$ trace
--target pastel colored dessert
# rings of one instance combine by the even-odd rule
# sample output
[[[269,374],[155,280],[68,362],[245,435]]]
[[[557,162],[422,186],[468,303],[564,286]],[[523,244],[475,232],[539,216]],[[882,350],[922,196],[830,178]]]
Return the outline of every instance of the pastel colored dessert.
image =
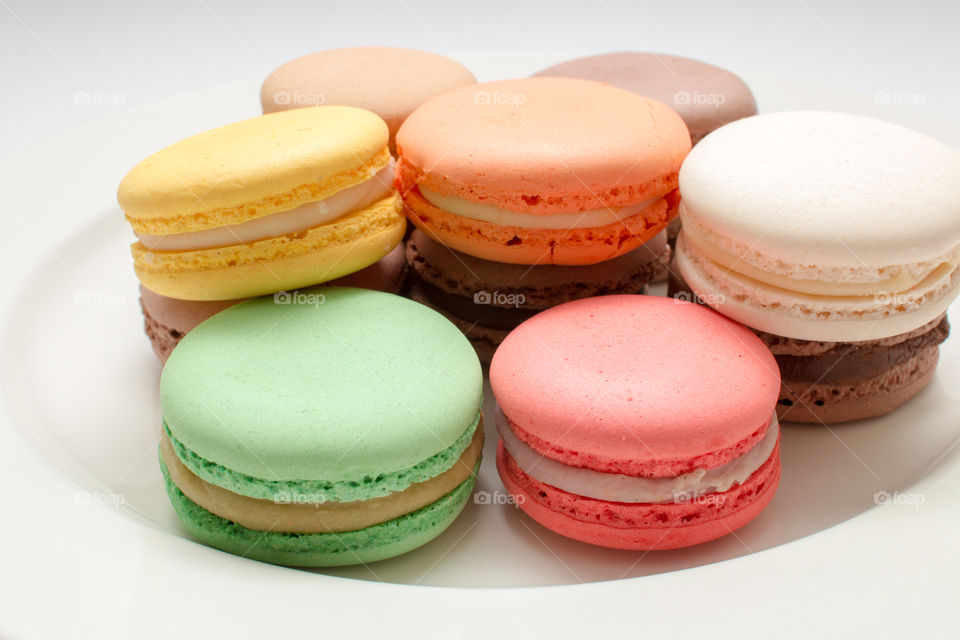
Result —
[[[675,270],[698,299],[761,333],[776,355],[784,373],[779,408],[781,419],[808,422],[840,422],[885,414],[915,395],[933,377],[940,344],[949,333],[944,314],[960,288],[960,154],[933,139],[891,123],[855,115],[827,112],[787,112],[747,118],[718,129],[692,151],[680,174],[682,232],[678,240]]]
[[[225,309],[243,300],[194,301],[171,298],[155,293],[140,284],[139,291],[141,308],[144,318],[144,327],[154,352],[161,363],[165,363],[173,349],[186,334],[203,321]],[[392,252],[369,267],[326,283],[330,286],[343,286],[377,290],[397,294],[401,292],[406,272],[403,245],[398,245]],[[280,299],[292,299],[292,292],[284,292]]]
[[[499,435],[497,466],[504,484],[520,508],[539,523],[561,535],[600,546],[639,550],[670,549],[694,545],[726,535],[753,520],[772,499],[780,479],[779,430],[775,409],[780,383],[776,362],[764,344],[747,329],[702,306],[661,297],[623,295],[583,299],[552,308],[523,323],[506,338],[495,354],[490,369],[490,382],[498,404],[496,422]]]
[[[272,297],[254,298],[231,307],[200,324],[176,346],[160,378],[163,419],[160,460],[168,494],[185,527],[200,541],[228,552],[271,563],[294,566],[333,566],[372,562],[405,553],[435,538],[456,518],[470,496],[480,459],[483,437],[481,420],[482,372],[475,353],[459,331],[439,314],[417,303],[388,293],[328,286],[304,304],[275,304]]]
[[[729,71],[694,59],[651,52],[615,52],[570,60],[547,68],[533,75],[547,77],[567,77],[601,81],[640,94],[667,104],[679,114],[687,126],[694,146],[710,132],[730,122],[757,114],[757,105],[751,90],[740,77]],[[671,222],[668,231],[672,247],[681,225],[678,217]]]
[[[676,214],[677,172],[690,146],[690,138],[682,119],[666,105],[630,92],[592,81],[557,78],[535,78],[492,82],[456,89],[436,97],[421,106],[403,124],[397,136],[397,182],[408,218],[430,238],[459,252],[489,261],[515,264],[590,265],[627,254],[662,231]]]
[[[395,134],[405,119],[420,105],[435,95],[476,82],[474,75],[462,65],[441,55],[412,49],[389,47],[352,47],[315,52],[288,62],[273,71],[265,80],[260,91],[263,113],[320,105],[344,105],[365,108],[381,116],[387,123],[390,133],[390,147],[393,151]]]
[[[183,140],[143,160],[124,177],[118,189],[118,201],[139,240],[131,246],[135,270],[142,285],[162,296],[184,300],[230,300],[304,287],[338,278],[370,266],[395,248],[404,234],[405,224],[396,192],[391,187],[393,169],[386,124],[374,113],[354,107],[326,106],[270,114],[224,126]]]
[[[638,248],[617,258],[588,266],[522,265],[493,262],[462,253],[439,244],[417,228],[406,243],[407,260],[410,266],[410,297],[439,310],[464,332],[473,344],[482,362],[489,363],[496,348],[511,330],[540,311],[579,298],[612,294],[642,293],[645,286],[667,267],[670,254],[665,232],[661,232]]]

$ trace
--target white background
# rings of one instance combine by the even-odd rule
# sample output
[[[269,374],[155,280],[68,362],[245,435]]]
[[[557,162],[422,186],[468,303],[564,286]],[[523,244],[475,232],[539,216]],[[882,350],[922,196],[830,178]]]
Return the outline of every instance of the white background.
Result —
[[[440,52],[467,64],[497,54],[523,53],[524,64],[516,66],[515,76],[523,76],[568,57],[617,50],[648,50],[696,57],[734,70],[774,72],[869,94],[885,92],[939,114],[954,117],[960,113],[960,4],[952,0],[857,2],[802,0],[739,3],[734,9],[721,2],[555,1],[551,2],[493,1],[478,3],[403,0],[374,2],[369,0],[292,2],[257,0],[172,0],[139,2],[0,0],[0,58],[3,62],[0,86],[0,155],[84,121],[164,97],[250,77],[262,77],[287,60],[315,50],[356,44],[405,46]],[[480,80],[494,80],[498,72],[476,67]]]

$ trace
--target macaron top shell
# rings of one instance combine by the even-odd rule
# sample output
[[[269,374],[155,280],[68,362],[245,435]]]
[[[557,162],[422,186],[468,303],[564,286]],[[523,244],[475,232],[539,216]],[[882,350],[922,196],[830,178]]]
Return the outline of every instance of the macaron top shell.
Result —
[[[353,107],[331,106],[295,110],[262,116],[234,123],[199,134],[174,144],[143,160],[124,177],[118,189],[118,201],[135,230],[150,233],[174,233],[194,231],[235,223],[291,208],[303,203],[320,199],[368,179],[389,162],[387,128],[382,119],[372,112]]]
[[[190,332],[174,350],[160,378],[164,420],[173,437],[196,455],[236,473],[273,481],[310,480],[366,482],[371,478],[409,468],[452,446],[477,420],[482,394],[482,370],[472,346],[455,326],[433,310],[399,296],[360,289],[329,287],[294,292],[291,298],[263,297],[240,303],[207,320]]]
[[[694,144],[716,128],[738,119],[757,114],[756,100],[745,82],[732,72],[694,59],[649,52],[615,52],[566,61],[538,72],[535,76],[552,76],[578,78],[604,82],[661,101],[675,110],[683,119],[687,125]]]
[[[490,369],[491,386],[501,409],[533,448],[568,465],[643,475],[667,475],[723,465],[760,438],[769,424],[781,386],[776,361],[760,339],[744,327],[703,306],[667,298],[632,295],[615,295],[584,299],[560,305],[536,315],[509,334],[495,354]]]
[[[690,146],[689,134],[681,118],[666,105],[602,83],[562,78],[528,78],[485,83],[457,89],[431,99],[410,116],[397,134],[399,186],[403,191],[418,183],[433,191],[520,212],[535,213],[573,212],[632,204],[668,191]]]
[[[386,121],[392,138],[406,117],[426,100],[445,91],[477,82],[472,73],[460,64],[441,55],[412,49],[387,47],[354,47],[321,51],[295,59],[274,70],[262,84],[261,99],[264,113],[316,105],[347,105],[365,108],[379,115]]]
[[[910,264],[938,258],[954,250],[960,239],[960,153],[927,136],[888,122],[857,115],[830,112],[802,111],[768,114],[740,120],[717,130],[693,149],[680,171],[681,215],[685,224],[690,220],[709,232],[758,254],[756,259],[790,264],[864,267]]]

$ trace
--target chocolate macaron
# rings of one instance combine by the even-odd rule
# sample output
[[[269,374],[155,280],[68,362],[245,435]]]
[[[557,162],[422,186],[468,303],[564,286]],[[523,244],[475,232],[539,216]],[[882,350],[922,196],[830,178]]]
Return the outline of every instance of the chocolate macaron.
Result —
[[[158,359],[164,364],[173,350],[184,336],[202,322],[223,310],[245,300],[243,299],[201,301],[176,299],[156,293],[141,285],[139,289],[141,309],[143,313],[145,332]],[[396,294],[400,293],[404,283],[406,270],[402,243],[379,261],[359,271],[329,282],[326,286],[340,286],[374,290]],[[291,296],[290,292],[283,292],[278,296]]]
[[[519,265],[489,261],[453,250],[433,240],[421,230],[415,229],[406,245],[410,277],[410,297],[440,311],[467,335],[483,362],[489,363],[497,347],[511,330],[540,311],[577,299],[610,294],[642,293],[646,284],[666,268],[670,255],[665,232],[660,233],[634,251],[614,259],[587,266]]]

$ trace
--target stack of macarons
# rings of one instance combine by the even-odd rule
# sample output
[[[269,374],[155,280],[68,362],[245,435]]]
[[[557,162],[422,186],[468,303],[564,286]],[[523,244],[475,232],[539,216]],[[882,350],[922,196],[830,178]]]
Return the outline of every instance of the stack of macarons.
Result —
[[[200,324],[175,348],[160,378],[163,419],[160,460],[168,494],[186,529],[211,546],[259,560],[292,566],[331,566],[371,562],[409,551],[439,535],[457,516],[470,496],[484,441],[481,420],[482,372],[473,348],[455,327],[430,308],[392,294],[352,288],[322,287],[297,302],[277,304],[271,296],[241,302]]]
[[[938,358],[938,346],[949,334],[945,312],[960,290],[960,154],[933,139],[891,123],[860,116],[828,112],[783,112],[740,120],[714,132],[691,152],[680,174],[682,231],[677,245],[675,293],[682,290],[758,332],[776,356],[784,378],[778,408],[783,420],[810,422],[841,422],[886,414],[918,393],[931,380]]]
[[[357,107],[323,106],[264,115],[199,134],[161,150],[138,164],[125,176],[118,189],[118,201],[139,240],[132,245],[135,271],[143,287],[142,304],[148,333],[158,357],[165,360],[179,339],[202,319],[243,298],[314,285],[365,270],[396,250],[406,228],[398,197],[392,187],[393,162],[388,149],[388,128],[379,116]],[[391,262],[357,277],[378,289],[396,289],[403,267],[396,253]]]
[[[561,535],[602,546],[643,550],[679,548],[719,538],[758,517],[778,489],[780,421],[839,422],[886,414],[920,392],[931,379],[949,327],[945,310],[960,292],[960,154],[925,136],[879,120],[828,112],[792,112],[758,116],[752,92],[737,75],[700,61],[654,53],[621,52],[566,61],[527,78],[479,84],[463,65],[435,54],[385,46],[319,51],[276,68],[260,88],[264,115],[193,136],[158,152],[131,169],[119,187],[118,200],[137,237],[132,250],[148,337],[163,362],[160,464],[169,497],[185,527],[201,541],[232,553],[291,566],[332,566],[376,561],[410,551],[441,534],[463,509],[475,483],[483,442],[481,362],[489,363],[499,439],[496,464],[505,487],[528,516]],[[673,255],[668,299],[637,295],[664,273]]]
[[[411,296],[442,311],[466,333],[486,362],[511,328],[533,313],[575,298],[612,293],[638,293],[664,267],[670,252],[658,237],[676,214],[678,169],[690,148],[690,136],[681,118],[664,104],[612,86],[584,80],[556,78],[531,78],[473,85],[450,91],[428,101],[408,118],[397,133],[397,182],[408,218],[417,226],[407,243],[407,256],[411,269]]]

